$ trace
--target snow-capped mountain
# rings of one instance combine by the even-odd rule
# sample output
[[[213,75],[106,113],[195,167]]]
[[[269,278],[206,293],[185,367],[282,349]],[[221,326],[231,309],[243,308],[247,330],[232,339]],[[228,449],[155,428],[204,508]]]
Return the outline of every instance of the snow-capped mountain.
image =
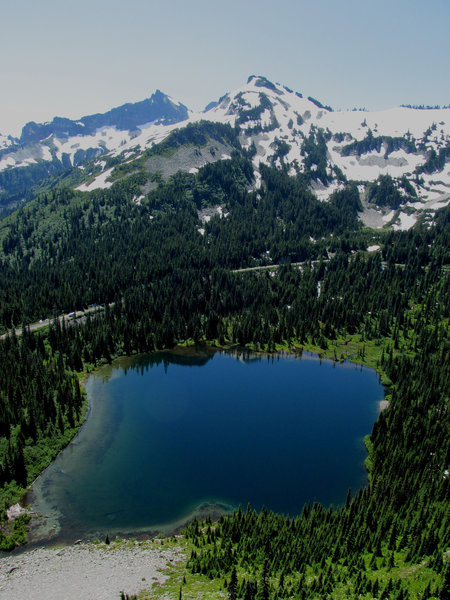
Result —
[[[307,99],[283,86],[271,83],[261,77],[250,77],[247,85],[223,97],[218,104],[204,115],[208,119],[239,124],[243,132],[248,133],[248,139],[256,142],[258,152],[256,160],[268,163],[275,152],[276,141],[282,140],[290,146],[284,158],[287,163],[302,162],[302,149],[305,138],[309,136],[312,130],[323,130],[327,148],[328,167],[338,166],[349,180],[373,181],[381,174],[389,174],[395,178],[414,171],[417,167],[425,163],[428,153],[433,150],[437,152],[448,145],[450,138],[450,109],[421,110],[401,107],[377,112],[368,112],[359,110],[333,112],[329,107],[325,107],[311,97]],[[377,142],[357,143],[376,138]],[[395,138],[394,142],[385,138]]]
[[[256,170],[260,162],[289,167],[291,175],[308,170],[316,174],[312,186],[317,196],[324,200],[347,179],[363,184],[377,180],[382,175],[388,175],[408,188],[411,201],[404,204],[404,211],[366,209],[364,217],[368,225],[381,227],[395,218],[394,227],[407,228],[414,224],[421,209],[433,211],[447,204],[450,198],[450,109],[418,109],[403,107],[374,112],[358,110],[336,112],[310,97],[306,98],[284,86],[272,83],[263,77],[251,76],[246,85],[223,97],[201,117],[240,126],[243,147],[255,144],[256,152],[254,163]]]
[[[95,159],[98,173],[94,179],[90,176],[78,189],[87,191],[100,187],[108,187],[113,184],[111,160],[116,164],[134,160],[143,152],[161,142],[175,129],[203,121],[228,124],[237,129],[242,147],[252,150],[257,188],[259,163],[270,164],[283,168],[293,175],[307,174],[311,187],[321,200],[326,200],[332,192],[351,180],[358,183],[363,202],[377,194],[375,186],[381,176],[390,176],[386,180],[397,195],[400,206],[377,208],[375,203],[368,204],[363,217],[370,226],[382,226],[392,221],[395,226],[405,228],[414,224],[421,210],[435,210],[449,202],[450,192],[450,109],[420,109],[401,107],[375,112],[362,110],[334,111],[311,97],[306,97],[282,85],[273,83],[261,76],[251,76],[245,85],[212,103],[202,112],[194,114],[159,91],[147,101],[114,109],[105,114],[85,117],[76,122],[58,118],[45,125],[28,124],[24,128],[20,141],[0,151],[0,179],[15,167],[57,161],[66,167],[81,166],[85,161]],[[199,147],[174,165],[179,168],[193,172],[207,162],[229,157],[228,148],[224,145],[203,153]],[[149,116],[145,110],[152,102],[160,108],[160,113]],[[1,138],[0,143],[8,144],[8,138]]]
[[[11,136],[6,136],[0,133],[0,151],[9,147],[15,141],[13,137]]]
[[[133,139],[150,126],[167,126],[187,119],[189,115],[187,107],[157,90],[150,98],[136,103],[128,103],[104,113],[85,116],[76,121],[56,116],[51,122],[40,124],[29,122],[23,127],[20,139],[0,134],[0,172],[16,168],[52,162],[56,168],[58,163],[65,169],[71,166],[76,166],[104,153],[112,151]],[[0,180],[0,186],[5,187],[4,182]]]
[[[51,123],[37,124],[33,122],[28,123],[23,127],[21,137],[19,141],[23,144],[42,141],[50,136],[60,139],[65,138],[71,138],[75,136],[95,136],[98,131],[111,128],[121,131],[133,132],[140,126],[147,124],[160,124],[167,125],[185,120],[188,116],[188,110],[183,104],[174,102],[171,98],[164,94],[159,89],[150,98],[136,103],[128,103],[104,113],[85,116],[76,121],[56,116]]]

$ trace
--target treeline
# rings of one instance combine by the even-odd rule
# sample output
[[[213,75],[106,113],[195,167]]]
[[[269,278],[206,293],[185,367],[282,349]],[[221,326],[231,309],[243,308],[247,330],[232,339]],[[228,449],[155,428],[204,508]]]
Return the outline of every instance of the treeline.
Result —
[[[375,151],[379,152],[384,148],[384,158],[388,158],[391,153],[401,149],[408,153],[415,153],[417,150],[414,138],[385,136],[374,136],[370,128],[362,141],[355,141],[342,147],[341,152],[342,156],[346,156],[355,155],[359,156]]]
[[[55,158],[51,161],[44,161],[26,166],[3,170],[0,174],[0,217],[17,204],[31,201],[36,195],[35,187],[40,181],[66,172],[72,167]]]
[[[407,178],[404,176],[399,180],[394,180],[390,175],[380,175],[377,180],[368,184],[367,189],[367,201],[381,207],[385,206],[394,209],[398,209],[401,205],[408,201],[417,198],[417,192]]]
[[[44,336],[31,334],[26,329],[20,337],[11,336],[0,341],[0,438],[0,514],[3,521],[6,508],[22,496],[26,488],[73,437],[84,417],[85,406],[77,375],[68,368],[66,358],[60,352],[52,350]],[[0,530],[0,549],[10,549],[18,543],[25,543],[23,528],[27,520],[24,516],[12,527],[9,538]]]
[[[450,159],[450,142],[444,147],[440,148],[438,152],[433,148],[429,150],[426,162],[422,165],[416,166],[416,173],[419,174],[425,173],[427,174],[431,174],[435,172],[441,172]]]
[[[380,367],[389,378],[389,408],[381,413],[370,438],[369,485],[352,499],[349,494],[343,507],[326,509],[317,503],[305,506],[298,517],[281,516],[263,510],[258,514],[249,508],[244,512],[240,509],[229,517],[222,517],[217,524],[193,522],[187,529],[187,535],[195,545],[187,564],[191,572],[228,580],[229,597],[250,600],[264,598],[320,598],[331,597],[399,599],[416,598],[448,598],[450,572],[444,561],[450,543],[449,500],[450,485],[449,466],[450,459],[448,390],[450,386],[450,345],[448,335],[448,277],[445,283],[436,272],[425,276],[436,280],[421,299],[420,317],[413,323],[409,322],[407,305],[411,306],[412,296],[406,292],[408,299],[403,309],[397,307],[389,335],[394,338],[387,352],[382,355]],[[429,570],[428,583],[415,584],[407,577],[399,576],[400,567],[418,563]],[[397,326],[402,330],[403,347],[401,355],[393,356]],[[412,284],[425,291],[426,282]],[[412,346],[406,341],[410,335],[416,338]],[[377,578],[380,571],[386,576],[382,581]],[[413,346],[417,352],[408,352]]]
[[[204,256],[190,252],[188,231],[182,236],[184,219],[173,218],[171,228],[162,236],[180,243],[160,248],[161,253],[172,251],[170,262],[157,261],[153,279],[121,291],[120,300],[96,317],[87,316],[84,325],[55,323],[46,335],[41,334],[7,338],[0,343],[2,362],[5,367],[0,381],[2,393],[3,482],[14,481],[24,484],[29,478],[26,468],[26,445],[31,448],[40,439],[63,433],[79,423],[81,406],[78,383],[71,372],[84,370],[120,355],[171,347],[178,342],[188,339],[198,342],[214,340],[221,344],[251,344],[263,350],[274,351],[277,344],[311,342],[323,348],[342,333],[362,333],[367,340],[374,340],[386,347],[381,359],[390,373],[394,368],[394,358],[398,351],[413,355],[421,350],[427,356],[437,352],[447,338],[445,324],[448,317],[449,278],[441,270],[447,258],[444,251],[448,238],[447,210],[438,218],[432,244],[427,229],[390,235],[387,253],[388,265],[382,264],[380,253],[364,258],[358,254],[352,257],[341,251],[329,262],[306,263],[300,270],[287,264],[274,271],[233,273],[222,267],[211,268]],[[415,249],[418,259],[405,266],[395,264],[404,253],[404,246]],[[138,278],[148,258],[143,255],[142,263],[135,263]],[[417,244],[425,250],[417,252]]]
[[[418,598],[447,598],[449,577],[443,560],[450,543],[448,463],[450,459],[448,432],[449,407],[446,398],[450,382],[448,338],[432,352],[424,350],[413,358],[403,356],[384,362],[383,366],[393,381],[390,408],[381,414],[371,435],[372,450],[369,486],[358,492],[353,499],[348,495],[344,507],[326,509],[317,503],[305,506],[298,517],[281,516],[263,510],[258,514],[248,506],[245,512],[240,509],[229,517],[221,517],[217,524],[192,522],[185,533],[195,545],[187,564],[191,572],[204,574],[211,578],[230,578],[230,588],[234,570],[234,597],[249,600],[260,598],[322,598],[330,596],[397,599]],[[398,577],[399,559],[403,564],[420,563],[439,576],[433,584],[416,586],[407,578]],[[382,570],[392,574],[381,583],[375,573]],[[236,577],[236,569],[244,576]]]
[[[437,105],[416,105],[406,104],[402,104],[399,106],[406,108],[421,110],[432,110],[449,109],[450,105],[443,105],[445,106]]]
[[[216,123],[208,121],[201,121],[197,123],[191,123],[173,131],[160,143],[149,149],[144,152],[143,157],[149,157],[155,155],[164,155],[181,146],[188,144],[192,144],[200,147],[204,145],[211,139],[218,141],[225,144],[229,144],[236,149],[240,149],[241,147],[238,137],[239,129],[231,127],[229,124]]]
[[[262,349],[274,350],[276,344],[291,339],[304,344],[308,339],[325,348],[329,339],[335,339],[343,332],[363,332],[367,339],[378,340],[388,337],[393,341],[388,350],[391,356],[394,350],[414,351],[431,343],[439,345],[446,336],[445,328],[436,326],[448,318],[449,279],[441,273],[445,255],[440,250],[445,243],[448,229],[444,229],[435,241],[435,248],[427,246],[428,237],[422,238],[428,254],[418,252],[421,262],[417,260],[410,265],[382,264],[380,254],[363,258],[360,254],[350,258],[341,251],[329,262],[320,261],[314,265],[306,263],[301,270],[287,264],[275,271],[232,273],[220,267],[210,269],[207,263],[197,262],[189,256],[172,257],[172,268],[160,270],[158,279],[125,291],[120,300],[98,317],[89,317],[82,328],[72,326],[50,330],[49,342],[66,356],[70,367],[80,370],[84,363],[95,364],[103,358],[173,346],[176,342],[191,338],[198,342],[206,339],[242,345],[253,343]],[[413,248],[420,238],[418,233],[409,240]],[[403,234],[397,234],[401,247],[405,242]],[[391,251],[398,258],[401,252]]]
[[[402,599],[419,597],[405,584],[378,582],[370,573],[375,564],[394,569],[401,553],[407,560],[427,564],[432,582],[444,580],[443,554],[449,544],[449,441],[448,436],[449,342],[448,331],[450,287],[449,264],[450,208],[438,211],[434,227],[419,226],[409,231],[377,235],[383,253],[361,254],[376,234],[361,231],[357,218],[360,198],[352,185],[334,195],[328,204],[318,202],[305,187],[300,176],[292,179],[280,169],[261,167],[262,186],[259,192],[248,192],[250,158],[238,153],[231,160],[209,165],[196,176],[178,175],[163,183],[139,205],[133,201],[141,187],[134,177],[88,195],[67,191],[52,191],[8,219],[1,229],[0,314],[3,327],[93,303],[106,303],[104,313],[84,319],[84,323],[54,323],[47,332],[0,340],[1,377],[0,463],[5,503],[19,485],[27,484],[50,456],[68,440],[82,417],[82,398],[75,374],[121,355],[167,348],[186,340],[244,345],[270,352],[281,346],[313,344],[324,349],[340,336],[357,334],[378,349],[379,364],[389,393],[390,407],[380,415],[369,440],[369,485],[338,510],[313,504],[291,518],[249,510],[221,519],[217,525],[193,523],[188,533],[196,548],[189,560],[191,571],[234,580],[228,593],[241,598],[320,598],[352,580],[350,595]],[[229,214],[202,224],[197,213],[211,202],[210,194],[223,198],[222,209]],[[267,270],[238,272],[232,270],[264,264],[273,266]],[[442,593],[435,582],[422,598]]]
[[[266,263],[295,262],[327,256],[327,250],[334,252],[342,246],[347,251],[365,246],[365,241],[357,236],[341,241],[340,233],[360,230],[357,215],[359,204],[357,189],[351,187],[334,195],[329,203],[321,203],[306,189],[301,179],[292,178],[274,168],[262,167],[263,187],[259,193],[249,192],[252,174],[250,159],[237,154],[230,160],[205,166],[196,177],[180,173],[163,183],[138,206],[133,200],[140,195],[140,173],[118,182],[108,190],[96,190],[88,195],[66,190],[55,190],[45,194],[4,221],[0,234],[3,251],[0,260],[0,323],[7,327],[83,307],[93,303],[120,302],[124,291],[160,279],[160,275],[175,266],[202,264],[209,269],[220,267],[236,269]],[[215,217],[202,227],[197,211],[212,202],[222,201],[228,216],[222,219]]]

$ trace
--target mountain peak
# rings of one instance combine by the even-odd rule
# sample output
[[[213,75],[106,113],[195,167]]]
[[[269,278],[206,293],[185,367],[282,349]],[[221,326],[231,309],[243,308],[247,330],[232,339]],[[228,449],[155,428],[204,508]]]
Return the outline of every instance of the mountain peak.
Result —
[[[260,75],[256,76],[254,75],[250,75],[247,81],[247,85],[251,84],[255,87],[262,87],[270,90],[275,92],[279,94],[283,94],[283,91],[276,85],[270,81],[265,77]]]
[[[105,154],[118,161],[127,161],[164,140],[174,128],[203,121],[229,125],[238,133],[241,145],[254,153],[253,166],[257,171],[260,164],[273,165],[309,179],[316,194],[324,200],[350,180],[374,188],[380,175],[395,178],[397,188],[408,189],[410,198],[421,198],[427,207],[449,195],[450,175],[447,168],[450,143],[450,109],[428,111],[403,108],[380,112],[334,111],[311,96],[305,97],[284,85],[272,82],[262,75],[251,75],[246,83],[222,96],[218,101],[209,103],[203,112],[190,113],[184,105],[175,101],[158,89],[148,98],[140,102],[124,104],[105,113],[86,116],[77,121],[59,117],[48,123],[27,123],[23,130],[21,140],[11,140],[0,135],[0,200],[2,187],[11,195],[19,192],[10,171],[16,167],[29,167],[30,176],[37,180],[43,166],[52,173],[96,159],[102,170],[94,184],[90,181],[88,190],[111,185],[111,181],[107,181],[111,168],[105,161]],[[199,168],[203,151],[199,151],[198,160],[189,168]],[[210,156],[229,156],[228,148]],[[408,214],[408,224],[416,221]],[[383,214],[378,220],[383,225]],[[439,172],[439,185],[435,178]]]
[[[67,118],[55,117],[51,122],[45,123],[29,122],[23,127],[20,142],[25,143],[39,142],[51,135],[61,138],[79,135],[89,135],[104,127],[114,127],[118,130],[127,131],[133,131],[140,125],[152,122],[167,125],[179,122],[187,119],[189,115],[187,107],[180,103],[174,101],[158,89],[149,98],[135,103],[127,103],[103,113],[98,113],[81,117],[81,119],[75,121]]]

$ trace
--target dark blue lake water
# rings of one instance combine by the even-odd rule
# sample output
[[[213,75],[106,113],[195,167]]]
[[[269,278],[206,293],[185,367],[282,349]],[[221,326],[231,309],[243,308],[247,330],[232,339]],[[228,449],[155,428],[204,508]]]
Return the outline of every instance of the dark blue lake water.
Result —
[[[299,513],[304,503],[316,499],[325,505],[343,503],[349,487],[355,491],[366,484],[364,436],[371,431],[384,393],[375,371],[349,363],[339,364],[309,356],[260,357],[206,352],[191,356],[187,354],[162,353],[116,362],[91,376],[86,386],[91,405],[88,420],[75,440],[40,478],[34,486],[35,508],[49,517],[51,513],[71,538],[97,531],[124,532],[170,527],[201,510],[226,510],[249,503],[256,509],[263,507],[293,516]]]

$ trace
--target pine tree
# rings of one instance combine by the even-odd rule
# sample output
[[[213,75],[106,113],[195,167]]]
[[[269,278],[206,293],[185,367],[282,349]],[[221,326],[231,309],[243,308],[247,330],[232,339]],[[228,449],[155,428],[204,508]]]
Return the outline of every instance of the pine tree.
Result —
[[[450,564],[447,564],[444,574],[444,578],[439,595],[439,600],[450,600]]]
[[[229,600],[237,600],[237,578],[236,569],[234,566],[233,568],[228,586],[228,593],[227,595]]]
[[[258,597],[259,600],[269,600],[269,592],[268,569],[268,561],[267,556],[264,561],[262,569],[260,587]]]

